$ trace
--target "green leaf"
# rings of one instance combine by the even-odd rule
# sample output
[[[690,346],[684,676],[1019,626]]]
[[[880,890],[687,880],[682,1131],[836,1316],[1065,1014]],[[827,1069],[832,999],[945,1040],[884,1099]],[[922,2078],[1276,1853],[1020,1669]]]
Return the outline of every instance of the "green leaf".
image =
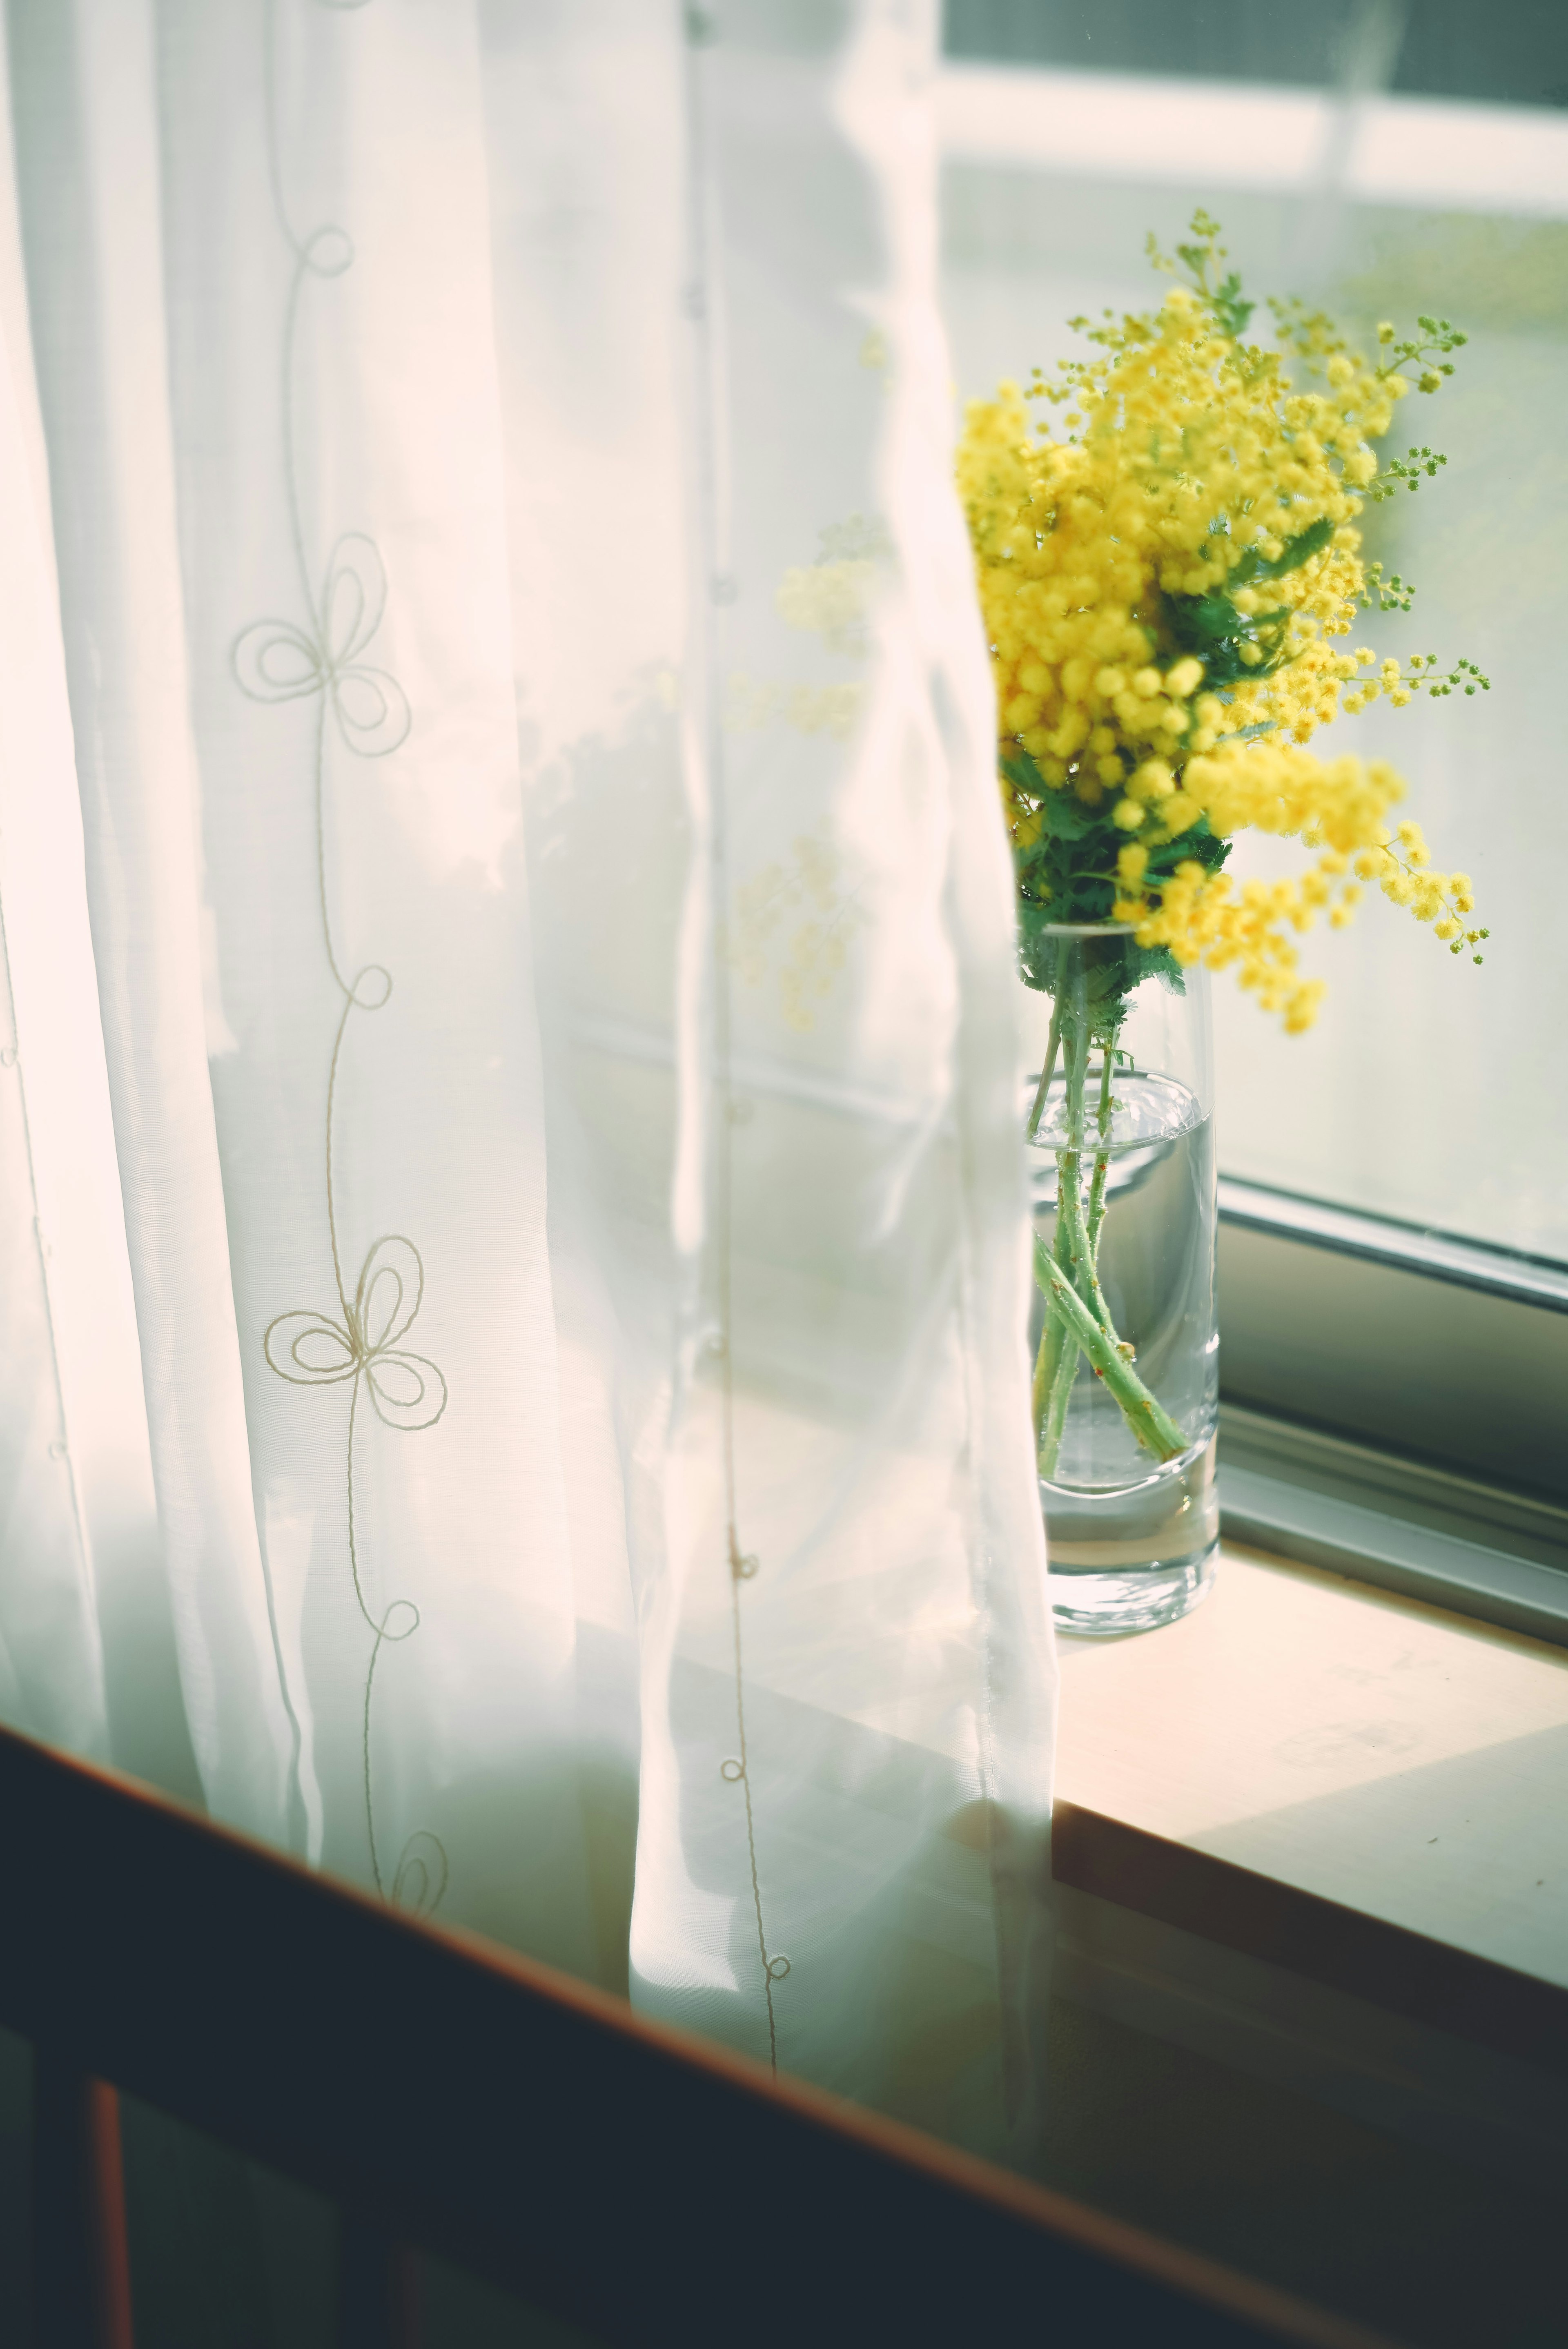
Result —
[[[1058,833],[1044,833],[1026,850],[1017,853],[1019,974],[1031,988],[1049,994],[1057,984],[1060,946],[1053,932],[1057,925],[1108,923],[1119,890],[1115,875],[1117,856],[1129,837],[1111,823],[1108,806],[1087,811],[1070,792],[1048,792],[1042,812],[1059,812],[1065,828]],[[1098,1029],[1108,1030],[1119,1024],[1129,993],[1151,977],[1178,994],[1186,991],[1181,968],[1166,947],[1142,947],[1130,934],[1111,933],[1098,943],[1087,974],[1088,1007]],[[1209,873],[1221,867],[1230,854],[1231,842],[1213,834],[1202,816],[1186,831],[1150,851],[1145,884],[1156,889],[1184,862],[1196,861]]]
[[[1234,591],[1258,581],[1283,578],[1321,552],[1331,543],[1336,524],[1326,516],[1285,542],[1278,557],[1266,559],[1254,552],[1247,554],[1231,574],[1225,589],[1199,597],[1167,595],[1163,600],[1168,626],[1181,647],[1205,661],[1205,682],[1213,689],[1272,675],[1279,664],[1291,610],[1286,605],[1263,614],[1243,615],[1233,599]],[[1251,665],[1241,657],[1243,644],[1258,647],[1264,658]]]
[[[1214,313],[1222,331],[1233,340],[1240,339],[1256,305],[1253,302],[1241,298],[1241,280],[1239,273],[1233,271],[1221,284],[1214,295]]]
[[[1040,775],[1033,761],[1023,751],[1008,750],[1002,759],[1002,771],[1016,790],[1039,810],[1042,836],[1078,842],[1105,824],[1106,809],[1089,809],[1069,787],[1048,785]]]
[[[1205,816],[1200,816],[1192,826],[1154,849],[1150,854],[1145,878],[1159,881],[1171,876],[1183,862],[1198,862],[1207,873],[1219,869],[1226,862],[1233,843],[1212,833]]]
[[[1280,665],[1288,610],[1249,616],[1238,613],[1226,596],[1212,595],[1198,599],[1170,595],[1164,598],[1168,625],[1179,646],[1203,661],[1205,687],[1218,691],[1248,680],[1256,680],[1273,675]],[[1250,664],[1242,656],[1243,646],[1254,647],[1263,657]]]
[[[1336,525],[1331,518],[1325,516],[1284,543],[1280,555],[1270,562],[1254,555],[1249,557],[1241,568],[1247,571],[1247,580],[1257,578],[1277,579],[1285,576],[1326,548],[1333,538]],[[1232,577],[1242,584],[1239,572]]]
[[[1174,634],[1184,649],[1202,654],[1205,647],[1220,645],[1244,633],[1247,623],[1226,594],[1214,593],[1200,597],[1168,595],[1165,601]]]
[[[1069,842],[1082,841],[1103,826],[1105,821],[1104,807],[1093,810],[1088,807],[1069,789],[1048,790],[1041,804],[1042,830],[1053,839]]]

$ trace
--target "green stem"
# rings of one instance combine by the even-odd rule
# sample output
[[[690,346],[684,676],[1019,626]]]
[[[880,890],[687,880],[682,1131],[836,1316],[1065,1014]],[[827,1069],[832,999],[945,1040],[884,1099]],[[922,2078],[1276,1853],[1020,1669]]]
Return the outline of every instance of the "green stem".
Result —
[[[1037,1402],[1036,1418],[1038,1473],[1049,1479],[1055,1475],[1080,1350],[1060,1315],[1051,1310],[1049,1298],[1037,1371]],[[1082,1287],[1087,1260],[1078,1188],[1079,1153],[1070,1148],[1057,1154],[1057,1201],[1052,1261],[1076,1289]],[[1066,1102],[1069,1140],[1078,1140],[1081,1124],[1081,1057],[1078,1019],[1067,1021]],[[1047,1338],[1052,1341],[1047,1370]],[[1059,1007],[1056,1026],[1063,1025]]]
[[[1054,1006],[1046,1070],[1035,1107],[1039,1109],[1061,1048],[1065,1045],[1065,1105],[1069,1148],[1057,1153],[1057,1199],[1053,1246],[1055,1261],[1087,1300],[1098,1295],[1083,1219],[1079,1179],[1084,1119],[1083,1095],[1088,1023],[1081,986],[1069,994],[1059,985]],[[1032,1410],[1040,1474],[1054,1475],[1079,1351],[1047,1300],[1032,1385]],[[1094,1309],[1108,1327],[1109,1320],[1101,1297]]]
[[[1105,1034],[1094,1123],[1097,1140],[1086,1212],[1081,1179],[1088,1123],[1086,1094],[1092,1035],[1082,980],[1077,987],[1057,986],[1045,1065],[1031,1116],[1028,1133],[1035,1135],[1058,1059],[1064,1067],[1066,1147],[1057,1151],[1057,1202],[1052,1247],[1035,1241],[1035,1274],[1047,1308],[1033,1373],[1031,1400],[1039,1474],[1050,1479],[1056,1473],[1081,1351],[1111,1392],[1138,1443],[1163,1462],[1179,1456],[1188,1448],[1181,1430],[1140,1379],[1113,1325],[1098,1272],[1098,1254],[1107,1210],[1116,1028]]]
[[[1047,1404],[1064,1343],[1064,1332],[1060,1320],[1047,1309],[1045,1315],[1032,1381],[1032,1418],[1037,1448],[1041,1441]],[[1051,1022],[1040,1080],[1026,1125],[1026,1139],[1035,1139],[1058,1057],[1062,1020],[1060,991],[1053,1002]]]
[[[1104,1218],[1109,1164],[1108,1142],[1110,1129],[1111,1087],[1114,1061],[1114,1035],[1104,1040],[1100,1092],[1096,1123],[1101,1146],[1096,1155],[1090,1188],[1087,1227],[1090,1264],[1098,1276],[1098,1255],[1100,1233]]]
[[[1059,1048],[1061,1030],[1061,1009],[1059,1000],[1054,1004],[1043,1068],[1037,1092],[1029,1113],[1026,1130],[1026,1140],[1032,1142],[1036,1140],[1056,1065]]]
[[[1059,1154],[1056,1260],[1073,1278],[1078,1292],[1114,1343],[1116,1335],[1096,1269],[1098,1232],[1086,1224],[1081,1189],[1081,1166],[1085,1132],[1085,1092],[1090,1039],[1088,1019],[1080,1012],[1066,1025],[1066,1082],[1069,1147]]]
[[[1057,1364],[1062,1350],[1063,1331],[1061,1321],[1051,1310],[1047,1302],[1034,1368],[1031,1396],[1032,1420],[1037,1449],[1042,1441],[1045,1417]]]
[[[1069,1003],[1065,988],[1058,995],[1057,1018],[1065,1070],[1068,1147],[1058,1154],[1057,1208],[1054,1246],[1048,1254],[1037,1240],[1037,1276],[1062,1334],[1049,1350],[1044,1336],[1035,1380],[1041,1473],[1054,1473],[1080,1349],[1112,1392],[1137,1440],[1162,1459],[1177,1456],[1187,1447],[1180,1429],[1140,1379],[1117,1337],[1097,1272],[1098,1246],[1104,1217],[1109,1151],[1099,1151],[1086,1223],[1081,1184],[1090,1025],[1080,990]],[[1109,1133],[1114,1049],[1108,1040],[1103,1053],[1097,1128],[1102,1145]]]
[[[1109,1311],[1094,1271],[1080,1189],[1081,1163],[1078,1153],[1063,1153],[1058,1163],[1058,1193],[1055,1260],[1073,1283],[1079,1296],[1103,1329],[1109,1330]]]
[[[1188,1448],[1181,1431],[1143,1383],[1121,1352],[1112,1335],[1099,1324],[1070,1279],[1037,1236],[1034,1247],[1035,1277],[1070,1339],[1074,1339],[1117,1401],[1136,1437],[1163,1461],[1177,1457]]]
[[[1078,1346],[1069,1341],[1060,1345],[1041,1426],[1037,1458],[1038,1473],[1047,1480],[1055,1477],[1069,1402],[1076,1378],[1078,1357]],[[1061,1324],[1053,1319],[1052,1326],[1061,1329]]]

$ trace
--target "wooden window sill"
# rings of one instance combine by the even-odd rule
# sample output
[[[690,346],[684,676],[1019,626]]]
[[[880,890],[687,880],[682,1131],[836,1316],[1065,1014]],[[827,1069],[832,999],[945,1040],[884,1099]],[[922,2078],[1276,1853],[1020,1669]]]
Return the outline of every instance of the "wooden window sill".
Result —
[[[1214,1591],[1192,1616],[1155,1634],[1107,1641],[1065,1639],[1054,1873],[1059,1883],[1530,2064],[1568,2072],[1568,1659],[1562,1650],[1322,1571],[1227,1546]]]

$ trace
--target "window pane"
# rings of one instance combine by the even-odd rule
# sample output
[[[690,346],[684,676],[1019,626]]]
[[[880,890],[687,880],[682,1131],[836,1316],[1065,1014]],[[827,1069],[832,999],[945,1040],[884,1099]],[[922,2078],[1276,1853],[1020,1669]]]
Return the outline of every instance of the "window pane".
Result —
[[[1568,982],[1562,905],[1568,854],[1562,727],[1556,718],[1568,515],[1568,459],[1559,421],[1568,334],[1568,10],[1515,0],[1480,13],[1444,0],[1406,13],[1379,0],[1340,0],[1310,12],[1225,0],[1178,12],[1145,0],[1054,5],[949,0],[944,93],[944,279],[955,378],[966,397],[1083,347],[1063,322],[1078,312],[1158,306],[1163,285],[1142,258],[1150,229],[1169,250],[1199,204],[1218,215],[1249,295],[1299,293],[1367,348],[1383,317],[1407,327],[1423,311],[1451,319],[1471,337],[1439,396],[1404,402],[1382,456],[1428,441],[1449,460],[1439,476],[1364,512],[1365,553],[1417,585],[1412,613],[1363,614],[1350,644],[1478,663],[1492,690],[1341,718],[1312,748],[1390,759],[1405,777],[1437,865],[1475,876],[1478,920],[1491,930],[1480,969],[1372,892],[1343,936],[1317,927],[1302,943],[1304,968],[1330,985],[1315,1030],[1286,1040],[1229,980],[1216,980],[1221,1152],[1224,1171],[1539,1253],[1568,1258],[1568,1102],[1560,1075]],[[1243,834],[1230,868],[1241,876],[1301,869],[1300,848]]]

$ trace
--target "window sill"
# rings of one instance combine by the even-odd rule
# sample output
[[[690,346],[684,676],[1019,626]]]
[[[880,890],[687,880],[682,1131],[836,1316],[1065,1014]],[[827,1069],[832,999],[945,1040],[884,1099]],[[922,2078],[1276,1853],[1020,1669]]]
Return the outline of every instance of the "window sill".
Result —
[[[1063,1685],[1054,1875],[1070,1889],[1509,2058],[1566,2074],[1568,2070],[1568,1661],[1561,1650],[1310,1568],[1284,1564],[1228,1545],[1213,1594],[1193,1615],[1150,1638],[1062,1641]]]

